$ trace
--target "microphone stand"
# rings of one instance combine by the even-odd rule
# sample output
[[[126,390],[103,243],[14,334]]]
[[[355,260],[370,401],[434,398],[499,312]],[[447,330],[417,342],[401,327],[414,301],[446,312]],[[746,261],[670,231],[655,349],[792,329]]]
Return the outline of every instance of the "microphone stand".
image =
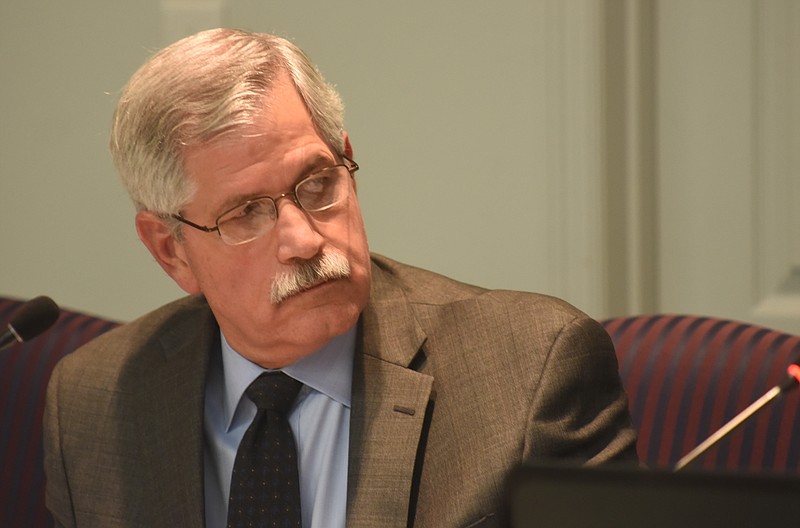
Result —
[[[738,414],[700,444],[680,459],[675,466],[674,471],[679,471],[685,467],[706,451],[720,440],[746,421],[770,402],[782,394],[796,387],[800,384],[800,366],[793,363],[787,369],[789,376],[783,383],[775,386],[745,409]]]

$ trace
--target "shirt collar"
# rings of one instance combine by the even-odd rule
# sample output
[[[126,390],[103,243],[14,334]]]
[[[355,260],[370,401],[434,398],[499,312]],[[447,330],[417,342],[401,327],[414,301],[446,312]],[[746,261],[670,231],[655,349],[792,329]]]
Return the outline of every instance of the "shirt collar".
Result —
[[[298,380],[306,386],[323,394],[349,408],[351,404],[352,370],[357,331],[355,326],[344,334],[334,337],[319,350],[279,370]],[[220,330],[224,393],[224,417],[226,428],[230,428],[235,412],[246,389],[260,374],[268,370],[246,359],[233,349]]]

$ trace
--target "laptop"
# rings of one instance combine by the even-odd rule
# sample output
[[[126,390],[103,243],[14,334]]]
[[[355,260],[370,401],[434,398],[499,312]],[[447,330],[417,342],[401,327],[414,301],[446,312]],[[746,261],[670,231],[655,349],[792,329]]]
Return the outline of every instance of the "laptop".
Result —
[[[800,526],[800,477],[791,475],[702,472],[688,469],[680,472],[644,469],[628,466],[587,467],[563,464],[526,464],[513,472],[509,480],[508,493],[511,527],[516,528],[606,528],[751,528],[763,528]]]

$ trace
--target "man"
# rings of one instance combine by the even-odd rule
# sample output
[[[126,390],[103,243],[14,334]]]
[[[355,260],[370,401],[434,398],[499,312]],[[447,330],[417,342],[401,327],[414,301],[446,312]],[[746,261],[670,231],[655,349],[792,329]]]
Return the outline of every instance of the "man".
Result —
[[[240,456],[263,412],[249,388],[265,371],[280,370],[303,385],[286,414],[291,432],[282,446],[295,442],[286,469],[297,474],[302,527],[498,526],[503,522],[503,488],[508,471],[527,459],[554,457],[573,458],[592,463],[635,456],[632,430],[610,340],[597,323],[564,302],[541,295],[484,290],[370,254],[357,198],[352,146],[344,130],[341,100],[299,49],[281,38],[230,30],[212,30],[181,40],[152,57],[131,79],[121,97],[112,128],[111,149],[118,170],[136,206],[136,231],[157,262],[190,295],[105,335],[65,359],[54,372],[49,389],[45,423],[47,502],[58,524],[66,526],[234,526],[241,499],[260,505],[273,499],[239,493]]]

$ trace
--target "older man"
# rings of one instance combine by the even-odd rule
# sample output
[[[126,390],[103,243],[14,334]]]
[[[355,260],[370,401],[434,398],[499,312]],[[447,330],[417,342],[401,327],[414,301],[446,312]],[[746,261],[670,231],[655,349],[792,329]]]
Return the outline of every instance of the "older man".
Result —
[[[529,458],[568,457],[592,463],[635,456],[632,431],[611,342],[597,323],[564,302],[542,295],[484,290],[370,254],[356,192],[354,152],[344,128],[341,100],[299,49],[277,36],[215,29],[183,39],[152,57],[129,81],[115,114],[111,143],[114,161],[136,206],[136,231],[157,262],[190,295],[101,337],[65,359],[55,370],[49,390],[46,417],[47,502],[59,526],[187,526],[420,527],[495,526],[503,523],[503,488],[508,471]]]

